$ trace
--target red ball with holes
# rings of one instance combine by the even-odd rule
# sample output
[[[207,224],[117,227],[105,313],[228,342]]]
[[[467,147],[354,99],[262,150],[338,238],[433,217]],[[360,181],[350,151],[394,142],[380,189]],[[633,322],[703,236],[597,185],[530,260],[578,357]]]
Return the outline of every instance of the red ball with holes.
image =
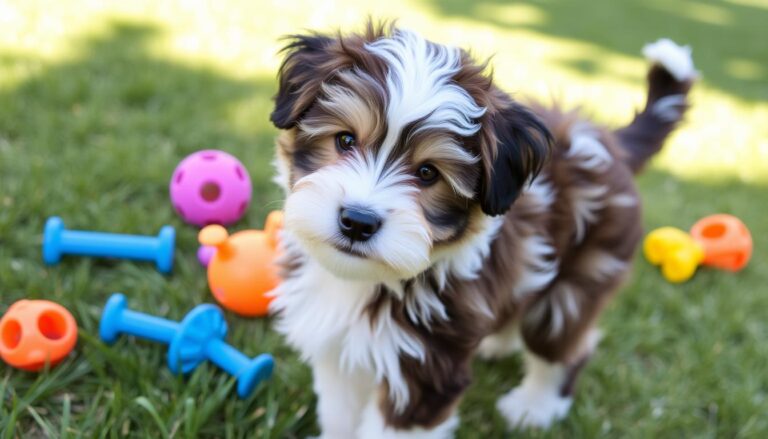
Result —
[[[181,161],[174,171],[169,187],[172,204],[177,213],[188,223],[199,226],[214,224],[225,225],[235,223],[243,216],[249,205],[252,193],[252,187],[250,177],[242,163],[232,155],[218,150],[203,150],[190,155]]]
[[[76,321],[68,310],[56,303],[44,300],[20,300],[13,304],[7,311],[0,321],[0,356],[8,364],[17,368],[29,371],[38,371],[45,368],[46,364],[52,367],[61,362],[72,350],[76,344],[78,331]]]
[[[703,246],[705,255],[702,264],[734,272],[742,270],[747,264],[752,256],[753,244],[751,234],[743,222],[737,217],[726,214],[718,214],[705,217],[695,223],[690,232],[691,236]]]

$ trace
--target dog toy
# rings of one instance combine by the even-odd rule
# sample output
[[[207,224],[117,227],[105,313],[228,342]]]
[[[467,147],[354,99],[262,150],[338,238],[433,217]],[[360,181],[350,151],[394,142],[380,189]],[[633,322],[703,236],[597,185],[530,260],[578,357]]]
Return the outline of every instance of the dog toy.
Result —
[[[644,254],[650,263],[661,266],[663,276],[669,281],[676,283],[683,282],[691,278],[699,265],[704,265],[736,272],[745,267],[751,256],[752,250],[752,241],[750,233],[744,224],[737,218],[731,215],[719,214],[706,217],[696,222],[689,233],[673,227],[664,227],[654,230],[646,236],[643,246]]]
[[[181,161],[174,171],[170,184],[170,196],[176,212],[187,222],[194,225],[221,224],[226,225],[238,221],[244,214],[251,200],[252,188],[250,177],[241,162],[233,156],[225,152],[216,150],[203,150],[190,155]]]
[[[743,222],[734,216],[725,214],[717,214],[703,218],[694,224],[690,232],[693,238],[703,246],[705,255],[702,264],[734,272],[739,271],[745,267],[751,258],[753,246],[751,234]]]
[[[43,258],[46,264],[53,265],[58,264],[63,254],[68,254],[103,257],[111,257],[154,261],[158,270],[163,273],[168,273],[172,270],[175,240],[175,229],[170,226],[163,226],[156,237],[118,234],[84,231],[66,230],[63,221],[58,217],[50,217],[47,221],[44,229],[43,246]]]
[[[198,239],[202,245],[216,247],[207,269],[209,286],[214,296],[222,306],[236,313],[246,316],[262,316],[267,314],[271,298],[265,294],[275,288],[279,282],[278,269],[273,263],[277,254],[278,238],[277,234],[282,225],[282,211],[273,211],[268,215],[264,231],[249,230],[238,232],[230,236],[223,227],[216,225],[207,226],[200,231]]]
[[[198,260],[203,267],[208,267],[212,258],[216,251],[216,248],[212,246],[203,245],[198,248],[197,255]]]
[[[44,368],[47,364],[52,367],[61,362],[72,350],[76,344],[78,331],[76,321],[68,310],[56,303],[44,300],[19,300],[10,306],[5,315],[0,320],[0,355],[7,364],[17,368],[29,371],[38,371]]]
[[[100,337],[105,343],[112,344],[123,333],[169,345],[167,361],[172,372],[185,374],[191,372],[203,361],[207,359],[237,378],[237,393],[242,398],[246,398],[258,384],[271,376],[275,362],[270,354],[262,354],[252,359],[247,357],[224,341],[228,330],[222,311],[214,305],[208,304],[198,305],[189,312],[180,323],[127,309],[126,297],[121,294],[114,294],[108,300],[103,311],[100,324]]]
[[[691,278],[704,258],[704,252],[703,247],[684,231],[673,227],[663,227],[650,232],[644,240],[643,248],[645,256],[650,263],[661,266],[662,274],[669,282],[678,283],[683,282]]]

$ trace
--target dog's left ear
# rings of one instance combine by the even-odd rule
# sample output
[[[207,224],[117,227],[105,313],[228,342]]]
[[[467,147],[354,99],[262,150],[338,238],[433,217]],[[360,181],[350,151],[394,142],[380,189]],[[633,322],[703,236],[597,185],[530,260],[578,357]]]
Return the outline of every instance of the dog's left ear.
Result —
[[[487,115],[488,120],[481,134],[483,163],[485,168],[480,182],[479,199],[483,212],[492,216],[500,215],[506,212],[518,197],[524,185],[537,176],[549,154],[552,142],[552,136],[541,120],[529,110],[516,102],[511,102],[509,106]]]
[[[286,55],[278,73],[279,88],[275,98],[275,107],[269,118],[277,128],[284,129],[292,128],[316,99],[323,81],[337,69],[341,67],[338,62],[339,58],[334,59],[334,54],[331,47],[335,40],[329,37],[317,34],[310,35],[295,35],[291,37],[289,42],[281,51]]]

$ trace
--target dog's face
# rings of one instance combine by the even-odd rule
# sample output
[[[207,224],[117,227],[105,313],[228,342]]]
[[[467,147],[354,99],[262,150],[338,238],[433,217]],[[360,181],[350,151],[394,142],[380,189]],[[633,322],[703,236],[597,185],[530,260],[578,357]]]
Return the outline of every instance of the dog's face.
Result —
[[[287,54],[280,72],[280,86],[271,120],[284,131],[278,142],[278,168],[288,193],[285,208],[285,226],[299,239],[306,250],[330,271],[344,278],[383,281],[411,278],[429,268],[440,249],[460,248],[463,241],[476,230],[484,216],[505,213],[524,185],[538,171],[549,147],[550,135],[534,115],[495,88],[487,75],[461,50],[433,44],[410,32],[369,28],[365,34],[333,38],[316,35],[295,37],[285,50]]]

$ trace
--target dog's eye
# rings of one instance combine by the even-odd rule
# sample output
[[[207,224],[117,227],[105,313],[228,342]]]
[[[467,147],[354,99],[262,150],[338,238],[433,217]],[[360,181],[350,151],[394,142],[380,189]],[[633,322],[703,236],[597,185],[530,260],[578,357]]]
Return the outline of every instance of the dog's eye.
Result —
[[[422,184],[428,185],[433,183],[438,179],[439,173],[437,169],[432,165],[426,164],[420,166],[416,174]]]
[[[353,149],[357,144],[355,136],[351,133],[347,132],[341,132],[335,135],[337,136],[335,138],[337,150],[341,153],[347,152]]]

